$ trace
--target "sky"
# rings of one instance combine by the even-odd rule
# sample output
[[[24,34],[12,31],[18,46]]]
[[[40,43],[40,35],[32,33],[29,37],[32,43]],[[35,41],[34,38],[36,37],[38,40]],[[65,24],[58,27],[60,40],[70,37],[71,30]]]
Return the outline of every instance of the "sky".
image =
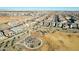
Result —
[[[32,10],[32,11],[35,10],[45,10],[58,11],[79,11],[79,7],[0,7],[0,11],[21,11]]]
[[[9,7],[24,7],[22,6],[27,7],[33,7],[31,6],[36,7],[61,7],[59,6],[64,7],[79,7],[79,1],[77,0],[0,0],[0,7],[6,7],[4,6]]]

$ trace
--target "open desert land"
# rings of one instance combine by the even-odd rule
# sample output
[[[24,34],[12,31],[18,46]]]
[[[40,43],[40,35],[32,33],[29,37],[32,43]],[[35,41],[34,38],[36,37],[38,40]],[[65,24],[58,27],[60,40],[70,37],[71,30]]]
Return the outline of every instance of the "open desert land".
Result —
[[[0,11],[0,51],[79,51],[79,12],[77,11]]]

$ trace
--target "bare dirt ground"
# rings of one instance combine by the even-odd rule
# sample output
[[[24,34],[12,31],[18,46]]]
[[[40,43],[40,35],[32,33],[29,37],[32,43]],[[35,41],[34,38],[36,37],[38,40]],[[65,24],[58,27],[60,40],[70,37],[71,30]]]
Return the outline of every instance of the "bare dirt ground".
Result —
[[[26,50],[33,51],[74,51],[72,50],[77,51],[79,51],[79,33],[68,33],[64,32],[56,31],[52,33],[53,32],[48,32],[47,34],[43,35],[41,33],[37,32],[31,31],[31,35],[39,38],[42,40],[44,41],[42,42],[44,42],[42,46],[36,49],[31,50],[33,49],[29,49],[22,45],[22,47],[20,42],[19,46],[17,43],[22,41],[25,36],[26,36],[30,34],[24,34],[23,38],[19,39],[20,38],[17,38],[16,43],[12,46],[10,46],[6,48],[5,48],[8,52],[8,50],[15,51],[19,50],[20,51],[28,51]],[[22,20],[28,19],[26,20],[31,19],[34,17],[28,16],[0,16],[0,24],[13,20],[24,21]],[[0,42],[4,42],[3,41],[5,42],[9,39],[4,40],[6,41],[2,40]],[[16,34],[15,38],[17,36]],[[3,47],[5,45],[4,43]]]

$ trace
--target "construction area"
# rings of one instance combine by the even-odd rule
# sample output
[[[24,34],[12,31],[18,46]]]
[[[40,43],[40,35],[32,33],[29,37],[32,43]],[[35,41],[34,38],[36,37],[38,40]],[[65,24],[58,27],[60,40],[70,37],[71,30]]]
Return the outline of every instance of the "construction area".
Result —
[[[79,11],[0,11],[0,51],[79,51]]]

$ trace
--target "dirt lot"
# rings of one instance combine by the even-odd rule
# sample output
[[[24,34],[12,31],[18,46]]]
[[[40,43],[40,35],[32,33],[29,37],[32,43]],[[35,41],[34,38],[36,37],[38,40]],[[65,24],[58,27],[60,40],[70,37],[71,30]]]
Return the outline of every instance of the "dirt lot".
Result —
[[[23,50],[28,51],[26,50],[33,51],[65,51],[63,50],[68,51],[74,51],[72,50],[77,51],[78,50],[79,52],[79,33],[69,33],[57,31],[53,32],[47,32],[47,33],[43,35],[39,32],[31,31],[32,30],[30,29],[28,30],[32,32],[30,32],[30,36],[31,35],[35,37],[38,37],[39,38],[44,42],[42,46],[36,49],[32,49],[34,50],[30,49],[26,48],[28,47],[23,46],[22,40],[23,42],[24,38],[24,37],[29,35],[29,34],[25,34],[26,32],[25,30],[24,35],[23,37],[19,39],[20,38],[15,38],[17,39],[13,46],[9,46],[9,47],[8,49],[8,47],[4,49],[6,50],[10,50],[15,51],[19,50],[22,51]],[[13,20],[14,20],[22,21],[31,19],[34,17],[28,16],[0,16],[0,24]],[[7,41],[1,40],[0,42],[4,42],[2,41],[7,42],[8,39],[5,40]],[[18,35],[13,36],[15,37]],[[20,42],[19,43],[19,44],[16,43]],[[12,43],[8,44],[10,45]],[[5,45],[4,43],[3,47]],[[51,31],[50,29],[49,31]]]

